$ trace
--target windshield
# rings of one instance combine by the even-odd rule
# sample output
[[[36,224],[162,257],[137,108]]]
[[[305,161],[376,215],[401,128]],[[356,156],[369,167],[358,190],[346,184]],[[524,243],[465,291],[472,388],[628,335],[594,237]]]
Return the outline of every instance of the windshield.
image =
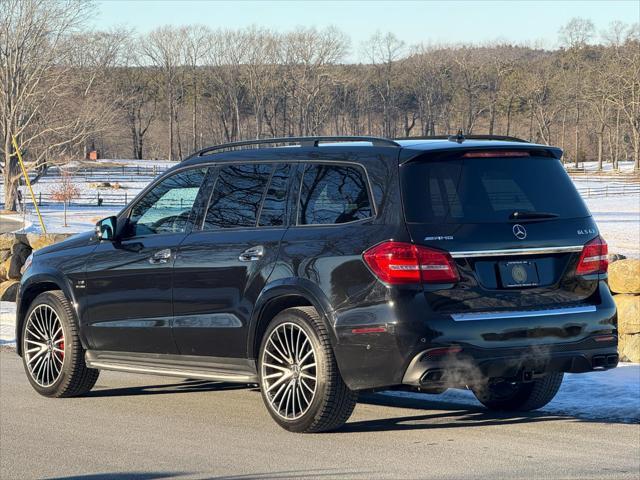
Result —
[[[562,219],[588,217],[589,212],[559,160],[546,157],[510,157],[504,158],[460,158],[445,160],[411,162],[400,167],[406,221],[412,223],[499,223],[517,220],[546,219]]]

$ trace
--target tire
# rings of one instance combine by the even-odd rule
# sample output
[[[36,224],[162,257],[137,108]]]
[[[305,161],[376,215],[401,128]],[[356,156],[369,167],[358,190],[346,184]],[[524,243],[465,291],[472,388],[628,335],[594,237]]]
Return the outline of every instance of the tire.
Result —
[[[37,296],[28,310],[22,329],[22,353],[23,365],[30,383],[37,392],[46,397],[67,397],[80,396],[90,391],[97,381],[99,370],[87,368],[84,358],[85,351],[78,336],[78,323],[71,305],[61,291],[48,291]]]
[[[354,409],[357,399],[357,393],[350,390],[341,377],[333,352],[326,327],[314,307],[297,307],[285,310],[277,315],[271,322],[262,338],[258,362],[262,398],[272,418],[282,427],[290,432],[305,433],[325,432],[340,428],[347,421]],[[315,382],[309,378],[315,376]]]
[[[500,382],[486,385],[481,388],[473,389],[473,393],[480,402],[490,410],[501,411],[529,411],[541,408],[550,402],[556,395],[561,385],[563,378],[563,373],[549,373],[543,377],[530,382],[523,383],[519,382],[512,383],[506,382]]]

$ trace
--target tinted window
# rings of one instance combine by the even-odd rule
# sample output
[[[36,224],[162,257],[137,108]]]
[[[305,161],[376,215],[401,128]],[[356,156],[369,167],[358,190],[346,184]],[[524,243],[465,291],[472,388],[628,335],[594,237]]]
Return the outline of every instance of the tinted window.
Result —
[[[299,203],[298,224],[338,224],[367,218],[372,216],[372,212],[365,175],[362,169],[349,166],[321,165],[308,165],[304,172]]]
[[[247,164],[245,165],[228,165],[221,168],[217,178],[205,218],[204,229],[244,227],[255,227],[260,206],[273,166],[269,164]]]
[[[139,201],[133,206],[129,220],[129,235],[136,236],[163,233],[177,233],[184,232],[193,220],[191,212],[201,184],[205,176],[206,168],[188,170],[175,174],[165,179],[155,186]]]
[[[408,163],[401,170],[406,221],[422,223],[487,223],[508,221],[511,214],[516,211],[542,212],[555,214],[562,218],[576,218],[588,216],[588,211],[558,159],[541,157],[519,157],[515,158],[474,158]]]
[[[280,226],[285,224],[286,206],[288,183],[290,169],[290,165],[283,164],[275,167],[261,210],[259,224],[261,226]]]

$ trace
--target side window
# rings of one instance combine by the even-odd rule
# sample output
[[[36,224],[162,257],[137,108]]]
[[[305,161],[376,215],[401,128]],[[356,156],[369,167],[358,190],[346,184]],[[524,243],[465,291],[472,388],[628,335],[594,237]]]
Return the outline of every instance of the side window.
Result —
[[[247,227],[255,227],[256,225],[260,206],[273,166],[272,164],[248,164],[244,165],[228,165],[221,168],[216,181],[205,218],[203,229],[208,230],[222,228]]]
[[[288,184],[291,166],[287,164],[281,164],[276,166],[271,178],[262,207],[258,224],[260,226],[281,226],[285,224],[286,207]]]
[[[191,212],[201,184],[206,172],[206,168],[198,168],[180,172],[168,177],[155,186],[139,201],[133,206],[129,219],[129,236],[138,236],[165,233],[178,233],[185,232],[193,218]]]
[[[299,202],[298,221],[299,225],[332,224],[339,224],[367,218],[373,215],[366,178],[361,168],[351,166],[323,165],[308,165],[304,172]]]

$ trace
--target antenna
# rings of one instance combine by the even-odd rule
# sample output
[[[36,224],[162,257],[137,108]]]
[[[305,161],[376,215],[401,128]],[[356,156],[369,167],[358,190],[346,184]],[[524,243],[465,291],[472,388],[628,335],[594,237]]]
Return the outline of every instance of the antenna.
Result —
[[[461,144],[465,141],[465,137],[462,129],[459,129],[456,135],[452,135],[448,137],[448,140],[454,142]]]

